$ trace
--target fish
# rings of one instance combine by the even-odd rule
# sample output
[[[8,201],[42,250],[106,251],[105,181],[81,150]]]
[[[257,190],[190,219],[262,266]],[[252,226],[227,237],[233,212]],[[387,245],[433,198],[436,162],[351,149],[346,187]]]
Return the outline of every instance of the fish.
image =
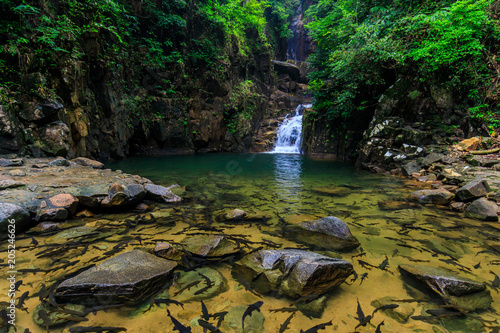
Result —
[[[153,303],[156,305],[165,304],[173,304],[179,306],[181,306],[184,310],[183,303],[180,302],[175,300],[169,299],[163,299],[159,298],[161,299],[154,299]]]
[[[284,333],[287,329],[288,325],[290,324],[291,320],[295,314],[295,312],[291,312],[293,313],[284,321],[282,325],[280,325],[279,332],[280,333]]]
[[[32,236],[32,241],[29,243],[32,244],[34,245],[34,247],[38,246],[39,242],[34,238]]]
[[[299,309],[292,307],[284,307],[286,308],[275,309],[271,309],[268,311],[273,312],[295,312],[299,310]]]
[[[383,262],[378,266],[379,269],[384,270],[385,270],[388,265],[388,258],[386,255],[385,258]]]
[[[38,311],[38,317],[41,319],[47,330],[48,333],[49,331],[49,327],[50,321],[49,316],[45,310],[42,309]]]
[[[384,325],[384,321],[382,321],[376,328],[376,329],[375,333],[382,333],[380,328]]]
[[[244,279],[240,279],[239,281],[238,279],[239,284],[243,286],[245,289],[247,291],[253,294],[258,297],[262,298],[262,296],[258,294],[258,293],[253,290],[252,289]]]
[[[373,318],[373,316],[376,312],[380,310],[393,309],[399,307],[399,305],[397,304],[387,304],[382,306],[381,306],[377,308],[373,311],[372,316]]]
[[[369,262],[366,262],[362,260],[358,260],[358,263],[364,268],[371,270],[371,268],[378,268],[378,267],[368,263]]]
[[[192,332],[191,327],[187,327],[181,324],[177,319],[173,317],[168,309],[167,310],[167,314],[170,318],[171,320],[174,325],[174,330],[176,330],[180,332],[181,333],[190,333]]]
[[[212,318],[218,318],[218,321],[216,327],[219,328],[228,312],[226,311],[222,311],[224,312],[219,312],[211,315]]]
[[[7,315],[7,313],[6,309],[2,309],[1,311],[0,309],[0,317],[4,322],[5,324],[10,325],[8,324],[10,319],[9,318]]]
[[[372,318],[372,315],[365,316],[363,311],[360,305],[359,300],[357,300],[357,316],[359,316],[354,318],[359,321],[359,324],[354,328],[356,329],[360,326],[366,326],[366,324],[368,324]]]
[[[18,308],[23,311],[27,311],[25,312],[29,313],[27,309],[23,306],[25,301],[27,298],[29,294],[29,291],[27,291],[21,295],[18,300],[18,305],[17,303],[16,308]]]
[[[205,329],[207,329],[211,332],[220,332],[219,328],[214,326],[210,323],[204,320],[200,319],[198,319],[198,324]]]
[[[395,249],[392,254],[392,257],[396,256],[399,252],[399,250],[397,249]]]
[[[197,286],[201,281],[200,279],[189,284],[182,288],[178,291],[174,293],[174,296],[176,296],[180,294],[181,293],[186,290],[190,290],[190,288]]]
[[[368,275],[368,273],[366,272],[364,273],[363,273],[360,279],[360,286],[363,282],[365,278],[366,279]]]
[[[208,320],[210,319],[210,315],[206,306],[202,300],[201,301],[202,313],[202,317],[204,320]]]
[[[316,325],[316,326],[310,328],[305,331],[301,330],[300,333],[316,333],[317,331],[325,329],[328,326],[333,326],[332,321],[331,321],[324,323]]]
[[[244,330],[244,323],[245,317],[251,315],[253,311],[257,311],[260,312],[260,308],[263,304],[263,301],[258,301],[254,303],[248,306],[248,307],[243,314],[242,319],[242,327]]]
[[[460,312],[455,311],[451,311],[447,309],[439,309],[435,310],[431,309],[430,310],[426,310],[427,313],[433,316],[443,317],[450,316],[459,316],[463,314]]]
[[[490,269],[489,273],[494,275],[494,279],[491,283],[493,287],[498,288],[500,285],[500,280],[499,276],[492,271]]]
[[[88,333],[92,332],[93,333],[114,332],[126,332],[127,330],[126,328],[122,327],[113,327],[93,326],[84,327],[82,326],[77,326],[69,328],[69,332],[72,333]]]
[[[14,286],[14,291],[20,291],[19,288],[22,284],[23,286],[23,280],[20,280],[16,282]]]

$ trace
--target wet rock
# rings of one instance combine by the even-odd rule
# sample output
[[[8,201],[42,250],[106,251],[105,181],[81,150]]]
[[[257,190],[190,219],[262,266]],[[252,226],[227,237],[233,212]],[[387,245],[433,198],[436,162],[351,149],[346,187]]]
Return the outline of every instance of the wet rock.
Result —
[[[492,190],[486,180],[479,179],[468,183],[456,191],[456,195],[457,199],[461,201],[468,201],[485,196]]]
[[[104,166],[104,164],[100,162],[87,158],[81,157],[80,157],[70,160],[75,163],[82,166],[86,166],[91,167],[95,169],[102,169]]]
[[[41,200],[40,198],[40,194],[35,192],[25,190],[21,190],[16,188],[17,189],[8,189],[10,190],[3,193],[2,200],[4,202],[11,203],[20,206],[33,215],[36,215],[39,209]]]
[[[64,230],[54,235],[45,241],[48,243],[58,243],[63,242],[69,239],[84,236],[86,235],[97,234],[96,228],[83,226],[81,227],[76,227]]]
[[[309,302],[301,302],[295,305],[299,310],[301,312],[306,316],[312,318],[321,318],[325,309],[326,305],[327,298],[326,296],[322,296]]]
[[[77,212],[75,215],[75,217],[84,218],[89,218],[95,216],[93,215],[95,214],[88,210],[84,210]]]
[[[23,186],[25,185],[24,183],[12,180],[0,180],[0,191],[3,190],[10,188],[14,188]]]
[[[41,222],[34,227],[30,229],[30,232],[41,233],[53,230],[60,230],[60,226],[58,223],[48,222]]]
[[[36,221],[57,220],[64,220],[75,213],[78,207],[78,199],[70,194],[65,193],[56,195],[46,200],[42,200],[40,204],[40,209],[36,217]]]
[[[476,150],[480,147],[481,143],[481,141],[480,139],[476,137],[474,137],[467,139],[463,140],[456,145],[457,149],[461,151],[466,151],[468,152]]]
[[[444,189],[438,189],[434,190],[419,190],[411,193],[410,198],[419,202],[423,204],[429,204],[446,205],[450,203],[454,197],[454,194]]]
[[[409,161],[411,162],[405,163],[402,167],[402,171],[404,176],[409,177],[414,173],[419,173],[421,169],[421,166],[417,163],[413,161]]]
[[[402,324],[406,323],[415,310],[414,310],[413,306],[407,303],[398,303],[399,307],[392,309],[378,310],[380,312]],[[387,296],[373,301],[372,300],[371,305],[376,308],[381,307],[385,305],[394,304],[393,299],[397,299],[398,297]]]
[[[498,221],[498,217],[497,213],[498,209],[498,205],[496,203],[485,198],[481,198],[474,201],[466,208],[465,213],[466,216],[483,220],[488,221]]]
[[[330,290],[344,282],[347,277],[352,274],[353,270],[352,264],[343,260],[331,258],[313,252],[291,249],[285,249],[283,250],[261,250],[246,256],[234,265],[233,270],[233,274],[243,280],[252,288],[261,293],[265,294],[275,292],[279,295],[284,295],[289,297],[296,298],[312,294],[320,295]]]
[[[73,317],[82,317],[86,316],[85,309],[85,305],[69,304],[61,305],[60,307],[56,308],[47,303],[42,303],[37,306],[33,312],[32,318],[36,324],[42,327],[46,327],[44,320],[39,316],[40,310],[44,310],[48,315],[49,321],[48,326],[51,327],[67,323],[74,323],[75,321],[70,319]],[[78,312],[81,315],[77,315]],[[68,313],[70,311],[73,313]]]
[[[117,183],[113,183],[108,190],[108,197],[104,198],[100,203],[102,207],[118,207],[125,206],[134,205],[140,202],[146,195],[146,191],[143,186],[139,184],[124,185]]]
[[[454,202],[449,206],[455,211],[464,212],[465,210],[465,203],[461,202]]]
[[[246,215],[245,211],[244,211],[240,209],[233,209],[225,214],[224,217],[227,220],[237,220],[241,219]]]
[[[359,241],[352,235],[347,224],[337,217],[329,216],[313,221],[308,221],[295,224],[290,224],[285,227],[284,236],[298,242],[307,244],[330,250],[348,251],[354,249],[360,245]]]
[[[6,239],[8,235],[8,231],[9,225],[11,225],[10,221],[15,220],[15,225],[16,233],[19,233],[28,229],[31,225],[31,221],[29,213],[24,209],[20,206],[14,204],[1,202],[0,205],[0,239]]]
[[[430,182],[435,181],[437,180],[437,176],[434,174],[430,174],[428,175],[419,177],[418,180],[422,182]]]
[[[203,267],[195,270],[181,273],[174,286],[170,288],[169,292],[174,295],[176,300],[182,302],[188,302],[197,301],[205,299],[209,299],[227,290],[227,281],[217,270],[207,267]],[[196,281],[201,281],[193,287],[181,291],[182,288]]]
[[[401,272],[408,275],[421,282],[422,282],[443,298],[447,298],[450,296],[462,296],[480,292],[485,290],[486,286],[484,284],[467,278],[461,277],[447,270],[430,266],[414,265],[399,265],[398,267]]]
[[[183,252],[176,249],[169,243],[162,242],[158,242],[160,243],[157,243],[153,251],[155,255],[168,259],[173,260],[178,260],[180,259]]]
[[[265,319],[263,315],[260,311],[253,311],[251,315],[246,316],[244,320],[244,330],[242,327],[242,318],[247,306],[243,305],[238,305],[227,310],[228,311],[221,326],[221,332],[248,333],[263,333],[265,330]]]
[[[70,162],[67,160],[63,158],[58,158],[48,163],[49,166],[58,166],[65,167],[70,166]]]
[[[193,254],[204,257],[218,257],[233,254],[239,252],[239,248],[236,243],[227,239],[225,236],[217,235],[198,235],[194,236],[186,237],[181,243],[184,249]]]
[[[109,193],[108,194],[109,185],[105,184],[94,184],[90,185],[83,185],[76,187],[69,187],[65,189],[65,192],[71,194],[79,199],[79,205],[89,208],[95,208],[100,207],[101,201],[108,197]]]
[[[109,259],[73,277],[62,282],[56,289],[56,300],[63,302],[71,302],[79,304],[101,305],[130,303],[136,304],[162,289],[167,281],[172,270],[177,266],[176,262],[159,258],[151,254],[138,250],[132,250]]]
[[[175,202],[180,202],[182,199],[178,196],[174,194],[166,187],[158,185],[148,184],[144,186],[144,187],[147,192],[147,197],[158,200],[162,200],[168,203]]]
[[[432,153],[428,155],[422,160],[422,166],[427,167],[433,164],[440,161],[446,156],[440,153]]]
[[[21,159],[10,159],[0,158],[0,167],[5,167],[22,166],[23,164],[23,160]]]

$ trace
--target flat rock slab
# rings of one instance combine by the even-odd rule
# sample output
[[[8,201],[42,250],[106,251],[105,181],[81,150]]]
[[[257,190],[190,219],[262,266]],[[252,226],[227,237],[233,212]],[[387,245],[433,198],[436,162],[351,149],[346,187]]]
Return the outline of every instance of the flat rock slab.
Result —
[[[150,198],[158,200],[161,199],[166,202],[168,203],[175,202],[179,202],[183,199],[173,193],[172,192],[169,188],[163,186],[150,184],[148,184],[144,186],[144,187],[147,192],[146,196]]]
[[[457,199],[461,201],[468,201],[482,197],[486,196],[491,190],[491,189],[487,181],[482,179],[480,180],[476,180],[468,183],[456,191],[456,195]]]
[[[466,208],[465,213],[466,216],[483,220],[488,221],[498,221],[498,217],[497,213],[498,209],[498,205],[496,203],[485,198],[481,198],[474,201]]]
[[[102,169],[104,166],[104,164],[100,162],[88,158],[80,157],[79,157],[72,160],[71,161],[75,163],[80,165],[85,166],[91,167],[95,169]]]
[[[445,205],[449,204],[454,197],[454,194],[444,189],[438,189],[434,190],[419,190],[411,193],[410,198],[417,201],[422,204],[428,204]]]
[[[4,189],[20,187],[25,185],[24,183],[12,180],[0,180],[0,190],[4,190]]]
[[[68,302],[87,305],[107,305],[112,304],[139,303],[160,290],[166,283],[172,270],[177,266],[176,262],[160,258],[140,250],[133,250],[106,260],[100,264],[85,271],[70,279],[64,281],[56,288],[56,299],[61,302]]]
[[[461,277],[447,270],[430,266],[414,265],[399,265],[398,267],[401,271],[426,284],[430,288],[442,297],[455,296],[462,296],[480,292],[487,288],[484,284],[467,278]]]
[[[184,249],[193,254],[204,257],[218,257],[236,253],[239,252],[239,248],[236,243],[229,240],[224,236],[220,235],[196,235],[194,236],[187,237],[180,243],[183,245]]]
[[[233,273],[251,287],[261,293],[265,294],[275,292],[279,295],[284,295],[289,297],[296,298],[312,294],[320,295],[343,283],[348,276],[352,274],[353,270],[352,264],[344,260],[327,257],[314,252],[291,249],[285,249],[283,250],[261,250],[246,256],[236,263],[233,269]]]
[[[290,224],[285,227],[284,236],[298,242],[330,250],[347,251],[357,248],[360,244],[358,240],[352,235],[347,224],[337,217],[329,216],[318,220],[301,222],[297,224]]]

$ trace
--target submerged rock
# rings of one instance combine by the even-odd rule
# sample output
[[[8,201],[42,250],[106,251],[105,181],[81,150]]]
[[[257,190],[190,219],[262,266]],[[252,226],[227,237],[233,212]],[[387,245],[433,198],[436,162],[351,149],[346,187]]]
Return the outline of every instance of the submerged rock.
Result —
[[[434,190],[419,190],[411,193],[410,198],[417,201],[420,203],[425,204],[430,204],[445,205],[449,204],[454,197],[454,194],[444,189],[438,189]]]
[[[175,202],[180,202],[182,199],[178,196],[174,194],[166,187],[158,185],[148,184],[144,186],[144,187],[147,192],[147,196],[154,199],[160,199],[168,203]]]
[[[328,187],[324,186],[326,187],[321,187],[313,188],[313,191],[321,195],[331,196],[340,197],[344,197],[349,195],[353,193],[353,192],[350,188],[342,186],[330,187]]]
[[[330,250],[348,251],[357,248],[360,244],[358,240],[352,235],[347,224],[337,217],[329,216],[313,221],[308,221],[295,224],[290,224],[285,227],[284,236],[298,242]]]
[[[286,249],[282,250],[263,250],[247,255],[234,265],[233,269],[233,273],[251,287],[261,293],[267,294],[273,292],[293,298],[297,298],[308,295],[315,294],[320,295],[343,283],[348,276],[352,274],[353,270],[352,264],[344,260],[331,258],[312,252],[301,250]]]
[[[487,181],[480,179],[481,180],[476,180],[468,183],[456,191],[456,195],[457,199],[461,201],[467,201],[486,196],[491,190],[489,186]]]
[[[309,302],[302,302],[298,303],[295,305],[305,316],[313,318],[321,318],[325,309],[326,305],[327,298],[326,296],[322,296]]]
[[[184,249],[193,254],[204,257],[218,257],[233,254],[239,252],[239,248],[236,243],[227,239],[224,235],[197,235],[195,236],[186,237],[181,243]]]
[[[234,220],[241,219],[246,215],[245,211],[244,211],[240,209],[233,209],[225,214],[224,217],[227,220]]]
[[[485,284],[466,278],[456,275],[456,274],[444,269],[429,266],[413,265],[398,265],[399,269],[405,277],[410,277],[414,280],[410,280],[404,281],[410,283],[419,282],[415,284],[416,289],[425,286],[423,290],[429,288],[441,297],[446,303],[457,306],[466,310],[471,311],[478,309],[486,309],[491,306],[492,300],[490,293],[486,288]]]
[[[211,298],[223,292],[227,289],[227,281],[217,270],[207,267],[203,267],[195,270],[181,273],[174,286],[169,289],[170,293],[175,296],[175,300],[182,302],[198,301]],[[182,290],[186,286],[195,282],[199,281],[195,286]]]
[[[497,213],[498,209],[498,205],[496,203],[485,198],[480,198],[471,203],[465,210],[465,215],[469,217],[475,218],[487,221],[498,221],[498,217]]]
[[[415,311],[413,306],[407,303],[398,303],[399,306],[397,308],[380,310],[383,313],[389,317],[403,324],[407,322],[410,317]],[[397,299],[398,297],[387,296],[373,301],[372,300],[371,305],[376,308],[381,307],[385,305],[394,304],[393,299]]]
[[[243,305],[237,305],[227,310],[227,313],[221,326],[221,332],[248,333],[263,333],[265,328],[264,323],[265,319],[263,315],[260,311],[253,311],[251,315],[247,315],[244,320],[244,330],[242,327],[242,321],[243,315],[247,308],[247,306]]]
[[[85,305],[69,304],[61,305],[60,307],[56,308],[47,303],[42,303],[37,306],[33,312],[32,318],[36,324],[42,327],[46,327],[46,324],[39,314],[41,310],[45,311],[48,315],[49,321],[48,326],[51,327],[67,323],[73,323],[76,321],[71,318],[77,317],[81,317],[82,322],[88,320],[82,317],[86,317],[85,309]]]
[[[62,282],[56,289],[56,299],[61,302],[69,302],[87,305],[123,304],[138,303],[162,289],[173,269],[177,266],[176,262],[159,258],[151,254],[138,250],[132,250],[109,259],[73,277]]]

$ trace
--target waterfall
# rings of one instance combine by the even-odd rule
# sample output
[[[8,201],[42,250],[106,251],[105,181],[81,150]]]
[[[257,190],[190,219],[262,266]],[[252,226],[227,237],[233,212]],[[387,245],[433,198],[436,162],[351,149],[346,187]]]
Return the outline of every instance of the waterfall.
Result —
[[[303,114],[303,110],[312,106],[311,104],[303,105],[302,104],[297,107],[295,111],[295,115],[291,117],[287,115],[284,121],[280,125],[277,132],[277,137],[275,147],[271,153],[298,154],[300,154],[301,146],[302,122]]]

